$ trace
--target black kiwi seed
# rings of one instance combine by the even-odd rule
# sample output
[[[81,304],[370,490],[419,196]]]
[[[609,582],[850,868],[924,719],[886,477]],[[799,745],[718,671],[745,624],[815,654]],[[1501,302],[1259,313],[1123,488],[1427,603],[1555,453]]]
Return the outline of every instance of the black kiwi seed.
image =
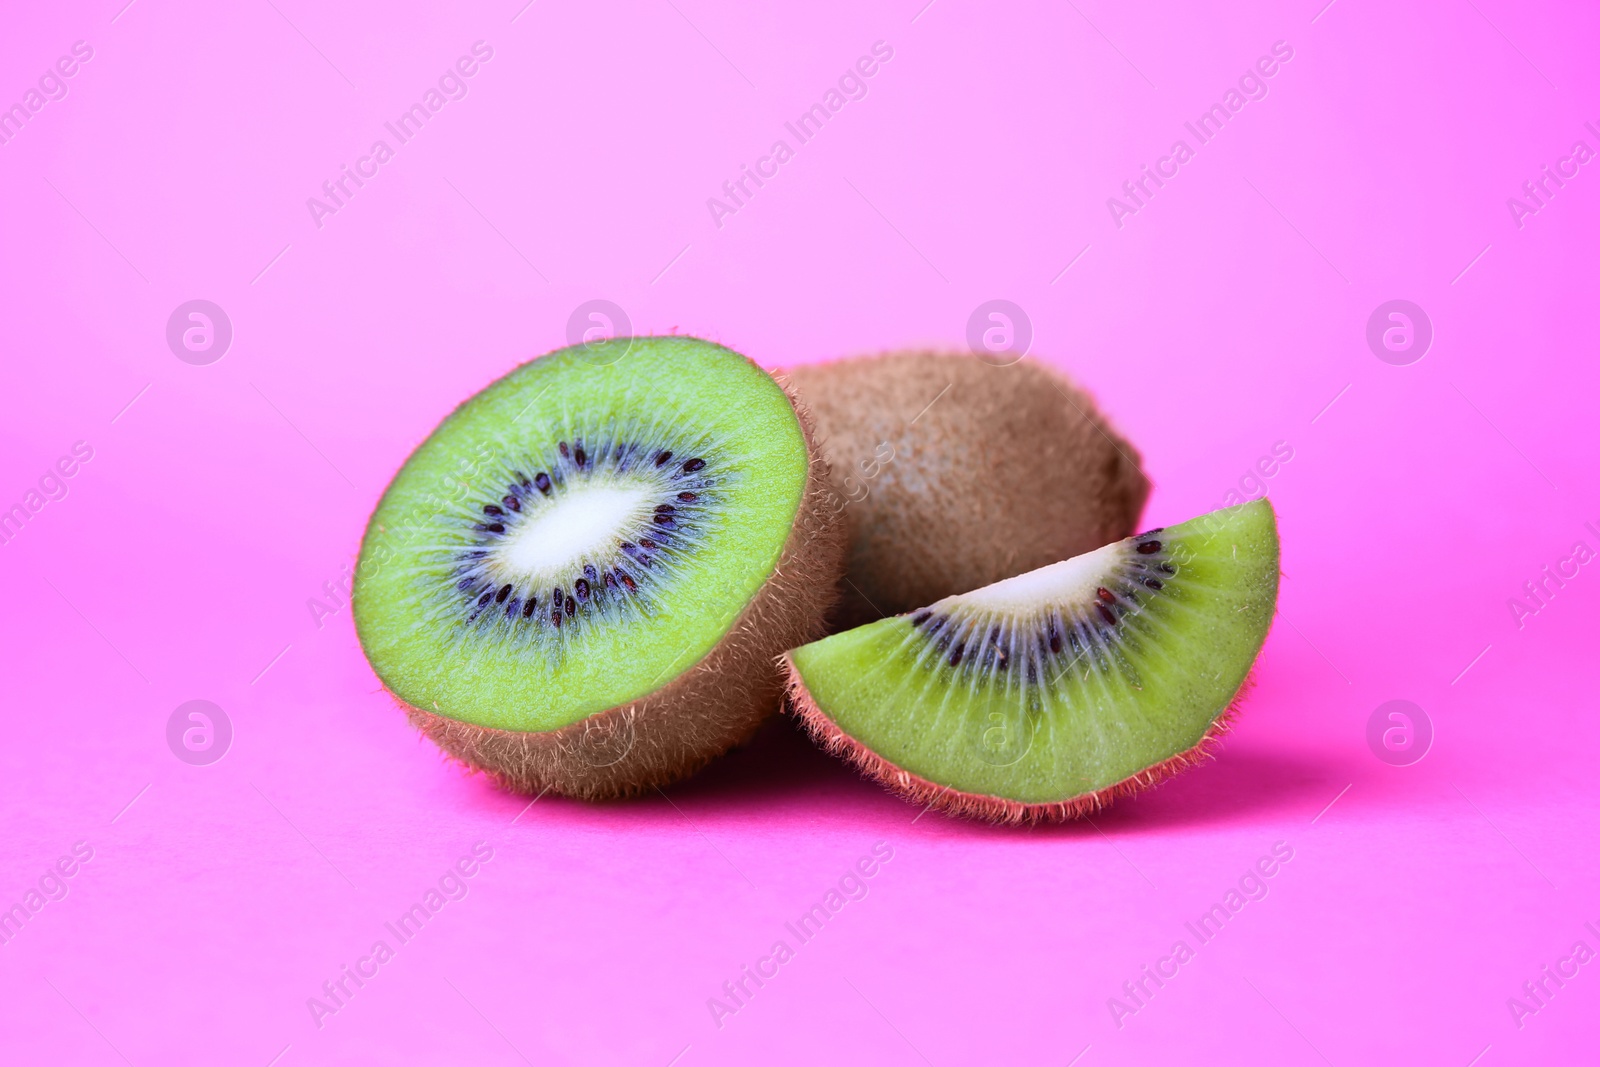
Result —
[[[662,466],[672,458],[673,453],[670,451],[662,451],[655,456],[655,465],[658,467]]]
[[[541,472],[535,475],[534,481],[536,486],[542,494],[549,495],[551,488],[551,481],[549,477],[546,473]]]
[[[619,579],[626,587],[631,592],[637,591],[637,587],[633,578],[624,572],[618,572]]]
[[[598,581],[598,573],[596,569],[593,565],[587,564],[584,567],[584,575],[592,582]]]
[[[503,603],[508,597],[513,587],[509,584],[505,584],[495,596],[496,603]]]
[[[575,613],[576,609],[576,603],[572,596],[567,596],[565,600],[564,607],[565,612],[568,617],[572,617]]]
[[[493,522],[489,523],[479,523],[474,526],[475,531],[499,534],[504,532],[504,525],[498,522]]]
[[[1159,579],[1149,578],[1144,580],[1143,584],[1149,588],[1155,590],[1159,590],[1163,588],[1163,584]]]
[[[564,458],[570,458],[571,454],[569,446],[567,442],[563,441],[558,443],[558,448],[560,455]]]
[[[1157,565],[1156,569],[1161,573],[1170,576],[1176,573],[1175,569],[1168,563],[1162,563]]]
[[[670,514],[675,512],[675,506],[668,504],[663,504],[655,506],[654,510],[656,514]]]
[[[1161,550],[1162,546],[1161,541],[1146,541],[1137,544],[1137,553],[1145,555],[1152,554]]]
[[[630,542],[623,541],[620,545],[621,549],[630,556],[636,555],[638,551],[638,546]]]
[[[912,618],[912,625],[915,627],[920,627],[932,617],[932,613],[928,611],[922,611]]]
[[[683,502],[690,503],[694,502],[698,499],[697,494],[687,491],[678,493],[678,499]]]
[[[494,594],[492,591],[485,591],[477,601],[477,605],[480,609],[487,604]]]
[[[562,617],[560,604],[558,603],[552,606],[551,617],[551,621],[553,626],[559,629],[561,625]]]
[[[669,526],[673,524],[675,518],[670,514],[657,512],[653,517],[653,522],[660,525]]]
[[[495,505],[486,505],[483,509],[484,513],[493,516],[500,516],[504,514],[501,508]]]
[[[522,617],[525,619],[530,618],[536,608],[537,602],[535,597],[531,595],[525,603],[522,610]]]
[[[617,588],[617,582],[615,577],[609,570],[604,577],[604,583],[606,587],[613,590]]]
[[[705,468],[705,463],[703,459],[697,458],[693,458],[684,463],[683,468],[684,472],[693,473]]]
[[[532,484],[526,475],[519,471],[512,471],[513,475],[518,485],[519,483],[523,488],[531,487]],[[511,488],[514,493],[517,490],[514,484]]]
[[[560,587],[554,587],[552,595],[554,607],[558,610],[561,606],[565,595],[564,590]]]
[[[951,652],[948,661],[952,667],[960,665],[964,650],[964,644],[958,643]]]
[[[1104,604],[1097,604],[1096,606],[1101,617],[1105,620],[1107,624],[1115,625],[1116,621],[1116,617],[1112,611]]]
[[[1048,634],[1048,639],[1050,651],[1054,654],[1059,654],[1062,649],[1062,641],[1060,635],[1052,628]]]
[[[502,503],[513,511],[520,512],[520,500],[515,494],[508,494],[502,498]]]
[[[520,601],[514,597],[509,600],[505,607],[505,614],[507,618],[514,618],[516,615],[520,606]]]
[[[587,456],[585,451],[581,445],[576,445],[574,452],[574,457],[576,464],[580,467],[584,466],[586,462]]]
[[[1117,598],[1110,591],[1103,587],[1099,587],[1096,591],[1097,598],[1107,605],[1113,604]]]
[[[648,538],[639,538],[639,544],[640,546],[647,549],[654,549],[658,547],[656,542]]]
[[[586,579],[580,578],[575,583],[574,590],[579,601],[587,601],[589,594],[589,583]]]

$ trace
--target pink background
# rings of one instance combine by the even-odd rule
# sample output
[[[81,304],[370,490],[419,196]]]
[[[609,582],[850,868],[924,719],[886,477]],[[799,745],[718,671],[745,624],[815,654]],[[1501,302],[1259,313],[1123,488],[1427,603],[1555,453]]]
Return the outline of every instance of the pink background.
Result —
[[[0,905],[21,900],[55,858],[86,841],[94,856],[0,951],[0,1062],[90,1064],[681,1064],[1540,1063],[1593,1057],[1600,965],[1590,962],[1520,1028],[1506,1001],[1600,926],[1595,703],[1600,573],[1591,562],[1520,626],[1507,602],[1600,525],[1594,424],[1600,165],[1590,163],[1519,229],[1506,202],[1581,139],[1600,150],[1600,16],[1589,5],[1470,0],[1169,4],[816,3],[758,7],[685,0],[344,4],[116,0],[88,5],[13,5],[0,16],[0,104],[16,100],[80,38],[95,54],[0,152],[0,508],[18,502],[77,440],[95,455],[0,553],[6,745],[0,760]],[[1147,526],[1211,509],[1281,440],[1294,454],[1268,481],[1284,533],[1282,606],[1246,713],[1219,761],[1085,824],[1012,832],[922,816],[818,753],[785,723],[664,798],[604,807],[496,795],[415,737],[374,680],[342,608],[319,629],[307,604],[352,561],[363,521],[396,465],[453,404],[518,363],[562,344],[572,309],[595,297],[620,303],[638,332],[683,331],[720,340],[772,366],[922,342],[961,345],[971,310],[995,297],[1026,309],[1038,353],[1077,374],[1141,448],[1155,484]],[[495,50],[467,87],[319,230],[304,205],[478,39]],[[1280,39],[1295,51],[1254,101],[1119,230],[1105,204]],[[895,52],[851,103],[719,230],[704,204],[881,39]],[[480,840],[494,858],[320,1030],[306,1003]],[[706,1005],[879,840],[894,858],[720,1030]],[[1107,1004],[1279,840],[1294,859],[1120,1028]],[[178,361],[163,337],[169,314],[195,297],[217,302],[233,321],[232,348],[208,367]],[[1419,704],[1437,735],[1421,763],[1390,767],[1366,745],[1367,717],[1391,698]],[[1425,308],[1436,337],[1420,363],[1392,367],[1366,346],[1368,315],[1394,297]],[[220,763],[190,767],[167,749],[167,717],[190,698],[225,708],[235,737]]]

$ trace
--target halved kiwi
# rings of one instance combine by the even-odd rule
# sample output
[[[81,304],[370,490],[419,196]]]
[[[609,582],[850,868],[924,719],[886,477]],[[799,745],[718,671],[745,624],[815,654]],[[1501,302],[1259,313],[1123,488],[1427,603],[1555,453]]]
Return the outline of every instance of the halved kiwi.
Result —
[[[824,473],[811,445],[807,420],[772,376],[734,351],[690,337],[621,339],[561,350],[521,366],[461,405],[412,454],[390,484],[366,528],[353,593],[356,632],[375,671],[422,731],[449,753],[513,790],[599,798],[628,794],[676,780],[748,736],[781,702],[780,652],[819,635],[842,565],[842,528],[822,500]]]
[[[1057,821],[1082,815],[1199,762],[1225,727],[1274,616],[1279,576],[1279,547],[1274,509],[1263,499],[1118,542],[1076,557],[795,649],[786,655],[792,706],[818,740],[902,796],[952,812],[1002,822]]]
[[[1135,449],[1110,425],[1090,396],[1057,369],[1030,359],[999,367],[971,354],[904,351],[791,368],[790,380],[816,419],[819,441],[832,463],[832,481],[849,528],[850,550],[840,604],[830,621],[834,630],[859,625],[1073,556],[1133,533],[1150,489]]]

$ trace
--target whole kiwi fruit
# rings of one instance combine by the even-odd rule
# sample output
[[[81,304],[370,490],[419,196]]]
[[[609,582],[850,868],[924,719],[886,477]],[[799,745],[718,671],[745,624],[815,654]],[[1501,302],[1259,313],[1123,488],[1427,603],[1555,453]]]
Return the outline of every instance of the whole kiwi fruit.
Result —
[[[830,463],[835,508],[844,516],[850,545],[840,601],[829,619],[830,633],[906,611],[1080,554],[1132,534],[1150,491],[1136,449],[1105,420],[1090,396],[1058,370],[1031,358],[1000,367],[970,354],[904,351],[790,367],[787,376],[812,414],[823,451]]]

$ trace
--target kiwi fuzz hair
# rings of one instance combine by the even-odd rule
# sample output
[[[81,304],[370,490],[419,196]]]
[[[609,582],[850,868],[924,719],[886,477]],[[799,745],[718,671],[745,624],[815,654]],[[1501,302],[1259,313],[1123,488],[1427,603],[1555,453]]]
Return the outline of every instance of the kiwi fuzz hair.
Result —
[[[899,767],[852,738],[817,706],[789,654],[784,655],[787,707],[817,744],[829,753],[850,763],[864,776],[881,784],[890,792],[919,807],[935,809],[947,815],[1003,825],[1032,825],[1064,822],[1086,817],[1110,806],[1118,798],[1133,796],[1214,758],[1241,712],[1246,694],[1254,686],[1254,674],[1248,675],[1224,711],[1216,717],[1196,744],[1105,788],[1055,802],[1031,804],[1003,797],[961,791],[941,785]]]
[[[848,527],[850,550],[840,602],[829,622],[831,633],[908,611],[1093,549],[1133,533],[1151,488],[1136,450],[1110,426],[1090,396],[1058,370],[1032,359],[1000,367],[969,354],[905,351],[793,367],[789,376],[816,420],[822,446],[832,461],[833,486]]]
[[[527,794],[555,793],[587,800],[603,800],[637,795],[684,779],[720,754],[748,740],[762,722],[782,706],[783,681],[777,657],[785,650],[824,635],[824,618],[835,603],[846,550],[845,526],[830,496],[827,463],[818,451],[812,417],[783,377],[775,377],[796,411],[810,460],[801,503],[775,568],[715,647],[667,685],[642,697],[548,732],[522,732],[475,725],[399,701],[412,724],[451,757],[508,792]]]

